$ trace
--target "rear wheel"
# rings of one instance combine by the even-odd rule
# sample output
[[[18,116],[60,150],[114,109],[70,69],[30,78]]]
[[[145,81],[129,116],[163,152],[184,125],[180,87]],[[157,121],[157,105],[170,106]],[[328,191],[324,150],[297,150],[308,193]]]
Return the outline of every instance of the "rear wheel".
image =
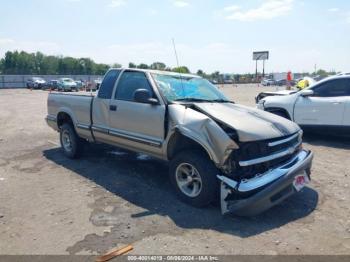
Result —
[[[79,157],[82,151],[83,144],[83,140],[79,137],[78,136],[75,131],[71,124],[67,123],[63,124],[60,130],[60,140],[61,146],[65,155],[70,158],[75,158]]]
[[[191,205],[198,207],[203,207],[215,201],[219,196],[219,182],[216,176],[219,172],[212,161],[209,158],[206,153],[195,150],[190,150],[186,151],[183,151],[179,153],[171,160],[169,173],[171,181],[179,198],[183,201]]]

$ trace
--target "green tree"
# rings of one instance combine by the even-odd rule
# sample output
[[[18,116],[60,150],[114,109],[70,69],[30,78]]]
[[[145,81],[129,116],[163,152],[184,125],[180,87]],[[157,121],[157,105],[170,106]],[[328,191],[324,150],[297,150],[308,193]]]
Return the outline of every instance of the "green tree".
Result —
[[[164,70],[166,69],[166,65],[164,63],[160,62],[155,62],[151,64],[150,67],[151,69],[156,70]]]
[[[128,67],[131,68],[136,68],[137,67],[135,63],[130,62]]]
[[[112,66],[112,68],[122,68],[122,65],[118,63],[114,63]]]
[[[146,64],[142,63],[138,65],[137,68],[142,69],[149,69],[149,66]]]
[[[93,74],[99,75],[103,75],[107,72],[106,71],[111,67],[105,64],[96,64],[95,67]]]
[[[322,77],[326,77],[330,74],[325,70],[323,69],[319,69],[316,73],[316,75],[318,75]]]
[[[204,74],[203,70],[199,69],[196,74],[200,76],[203,76],[205,73]]]
[[[179,66],[181,67],[176,67],[172,69],[173,72],[184,73],[190,73],[190,70],[185,66]]]
[[[213,80],[217,80],[218,81],[220,77],[220,72],[218,71],[216,71],[212,73],[211,76],[211,77]]]
[[[4,59],[2,59],[4,58],[0,59],[0,74],[2,74],[4,69]]]

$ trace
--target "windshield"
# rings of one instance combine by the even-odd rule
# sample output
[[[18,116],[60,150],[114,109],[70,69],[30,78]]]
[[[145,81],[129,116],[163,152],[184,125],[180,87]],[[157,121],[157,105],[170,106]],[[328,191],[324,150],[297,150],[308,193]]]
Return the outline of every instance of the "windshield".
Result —
[[[203,101],[224,102],[229,101],[217,88],[208,81],[202,78],[187,76],[171,75],[152,73],[152,75],[159,88],[161,92],[170,102],[175,101]]]

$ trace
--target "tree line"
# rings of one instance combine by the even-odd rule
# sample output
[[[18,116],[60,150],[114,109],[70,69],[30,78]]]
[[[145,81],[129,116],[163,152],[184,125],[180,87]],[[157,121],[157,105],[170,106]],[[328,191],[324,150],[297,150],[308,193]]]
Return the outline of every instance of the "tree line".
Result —
[[[105,64],[101,64],[95,63],[91,58],[79,58],[45,55],[40,52],[32,53],[28,53],[24,51],[13,51],[15,52],[8,51],[0,61],[0,72],[3,74],[38,74],[42,75],[59,74],[75,74],[88,75],[93,74],[100,75],[105,73],[110,66]]]
[[[4,58],[0,59],[0,74],[26,74],[31,75],[35,74],[40,75],[104,75],[109,68],[119,68],[123,65],[116,63],[111,65],[100,63],[95,63],[91,58],[80,58],[46,55],[40,52],[32,53],[28,53],[24,51],[9,51],[5,53]],[[232,80],[235,82],[251,82],[256,78],[255,74],[223,74],[218,71],[209,74],[204,72],[203,70],[198,70],[196,74],[211,81],[222,82],[226,80]],[[150,69],[170,71],[182,73],[191,73],[188,67],[184,66],[175,67],[171,68],[162,62],[155,62],[149,65],[144,63],[138,64],[131,62],[127,65],[130,68]],[[324,76],[334,74],[336,72],[330,72],[320,69],[318,71],[311,74],[305,73],[302,75],[317,75]]]
[[[5,53],[4,58],[0,59],[0,74],[26,74],[30,75],[34,74],[41,75],[66,75],[64,74],[73,75],[104,75],[107,70],[112,67],[115,68],[119,68],[123,65],[116,63],[111,65],[100,63],[95,63],[91,58],[80,58],[46,55],[40,52],[32,53],[28,53],[24,51],[9,51]],[[190,70],[185,66],[171,68],[160,62],[155,62],[150,65],[142,63],[141,64],[129,63],[129,67],[132,68],[148,69],[163,70],[185,73],[190,73]]]

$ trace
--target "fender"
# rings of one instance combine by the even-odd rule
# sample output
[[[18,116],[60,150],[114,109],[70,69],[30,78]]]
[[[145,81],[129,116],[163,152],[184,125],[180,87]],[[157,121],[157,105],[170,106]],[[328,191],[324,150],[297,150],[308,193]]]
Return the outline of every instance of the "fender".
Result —
[[[165,145],[164,152],[167,152],[167,146],[173,134],[178,130],[181,134],[202,146],[207,152],[212,161],[219,167],[223,167],[232,150],[238,149],[238,146],[225,132],[216,122],[207,116],[197,111],[179,104],[173,104],[168,106],[169,112],[169,133]]]
[[[76,130],[77,120],[73,111],[67,107],[60,107],[58,110],[57,117],[58,119],[58,115],[61,113],[65,113],[69,115],[72,120],[74,128],[75,128]]]

